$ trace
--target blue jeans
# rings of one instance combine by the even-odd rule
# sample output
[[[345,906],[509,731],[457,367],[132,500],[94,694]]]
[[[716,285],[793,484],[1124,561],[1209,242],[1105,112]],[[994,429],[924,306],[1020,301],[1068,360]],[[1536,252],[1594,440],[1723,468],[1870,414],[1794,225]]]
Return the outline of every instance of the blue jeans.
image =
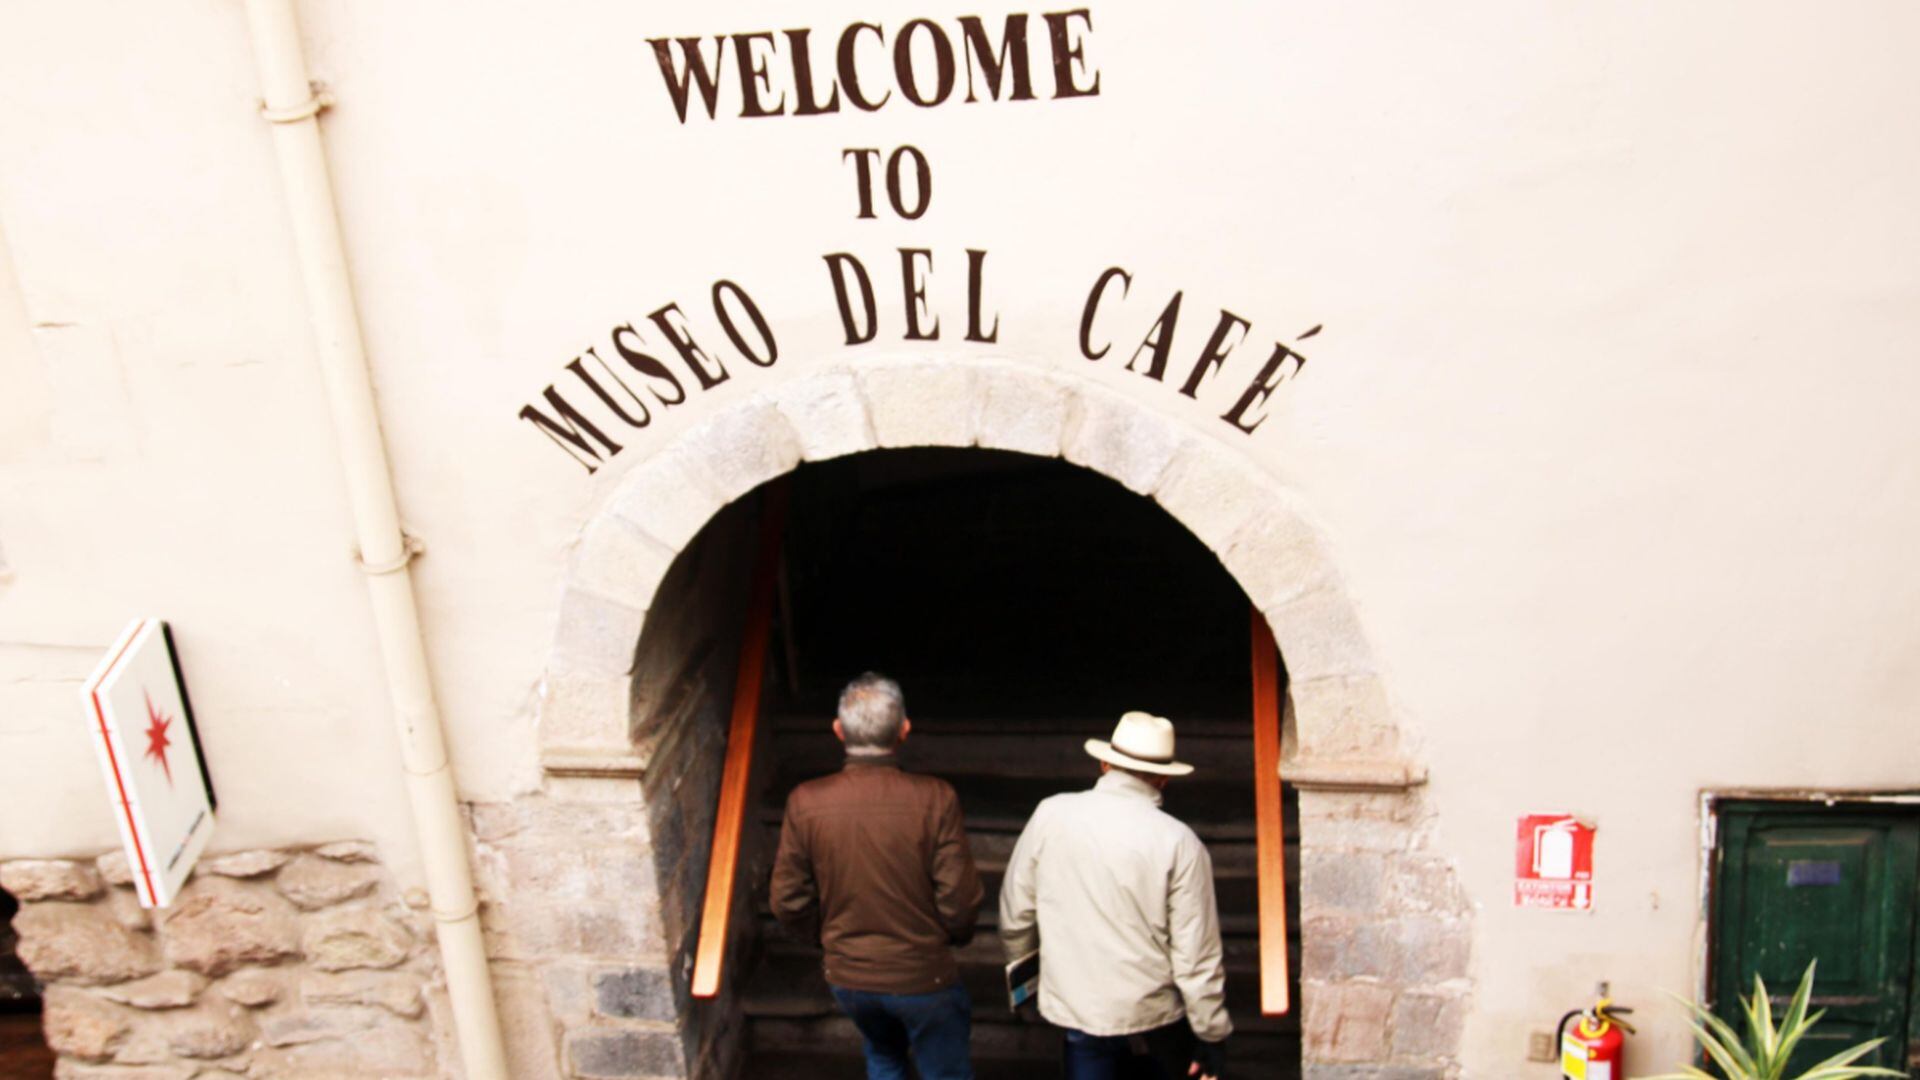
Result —
[[[868,1080],[907,1080],[909,1054],[923,1080],[974,1080],[970,1059],[971,1003],[965,987],[957,982],[952,987],[923,994],[890,994],[830,987],[834,999],[864,1037]]]
[[[1175,1080],[1186,1076],[1186,1063],[1183,1059],[1191,1052],[1192,1031],[1183,1020],[1165,1027],[1133,1035],[1097,1036],[1073,1029],[1065,1029],[1064,1062],[1066,1080]]]

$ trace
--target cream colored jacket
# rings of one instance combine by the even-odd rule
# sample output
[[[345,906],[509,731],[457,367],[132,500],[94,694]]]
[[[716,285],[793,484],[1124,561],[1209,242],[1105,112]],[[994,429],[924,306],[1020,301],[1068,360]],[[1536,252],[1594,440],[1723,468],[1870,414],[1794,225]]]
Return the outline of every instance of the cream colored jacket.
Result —
[[[1101,1036],[1132,1034],[1173,1023],[1184,1013],[1200,1039],[1219,1042],[1232,1031],[1225,1007],[1225,973],[1210,855],[1191,828],[1160,810],[1160,792],[1135,777],[1116,771],[1105,774],[1092,790],[1050,797],[1039,804],[1015,846],[1000,891],[1000,932],[1010,960],[1041,949],[1040,1012],[1052,1024]]]

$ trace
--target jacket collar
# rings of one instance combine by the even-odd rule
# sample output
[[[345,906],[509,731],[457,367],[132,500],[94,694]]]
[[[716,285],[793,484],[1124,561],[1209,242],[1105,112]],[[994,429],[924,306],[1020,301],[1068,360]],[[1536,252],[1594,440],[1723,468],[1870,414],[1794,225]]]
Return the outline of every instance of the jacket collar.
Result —
[[[894,753],[868,755],[847,755],[845,759],[844,768],[886,767],[898,769],[899,765],[898,755]]]
[[[1096,784],[1094,790],[1110,794],[1146,799],[1156,806],[1162,805],[1162,792],[1150,784],[1128,773],[1115,769],[1103,774]]]

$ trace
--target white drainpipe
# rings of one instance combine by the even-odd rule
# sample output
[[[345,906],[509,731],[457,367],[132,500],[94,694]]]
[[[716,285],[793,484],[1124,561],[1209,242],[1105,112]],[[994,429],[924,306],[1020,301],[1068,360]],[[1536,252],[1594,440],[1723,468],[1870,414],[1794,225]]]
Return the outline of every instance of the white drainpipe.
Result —
[[[246,5],[264,96],[263,115],[270,121],[308,303],[309,313],[354,516],[355,527],[391,693],[413,819],[423,860],[465,1076],[472,1080],[506,1080],[508,1074],[467,853],[468,845],[435,700],[407,563],[417,548],[402,532],[355,307],[325,155],[316,118],[327,102],[310,86],[292,0],[248,0]]]

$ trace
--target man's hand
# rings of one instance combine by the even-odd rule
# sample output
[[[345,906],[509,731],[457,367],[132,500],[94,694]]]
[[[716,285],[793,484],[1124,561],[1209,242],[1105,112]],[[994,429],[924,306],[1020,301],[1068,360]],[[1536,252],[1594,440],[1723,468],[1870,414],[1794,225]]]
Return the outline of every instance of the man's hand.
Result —
[[[1202,1080],[1225,1080],[1225,1040],[1217,1042],[1196,1041],[1193,1053],[1193,1060],[1186,1075]]]

